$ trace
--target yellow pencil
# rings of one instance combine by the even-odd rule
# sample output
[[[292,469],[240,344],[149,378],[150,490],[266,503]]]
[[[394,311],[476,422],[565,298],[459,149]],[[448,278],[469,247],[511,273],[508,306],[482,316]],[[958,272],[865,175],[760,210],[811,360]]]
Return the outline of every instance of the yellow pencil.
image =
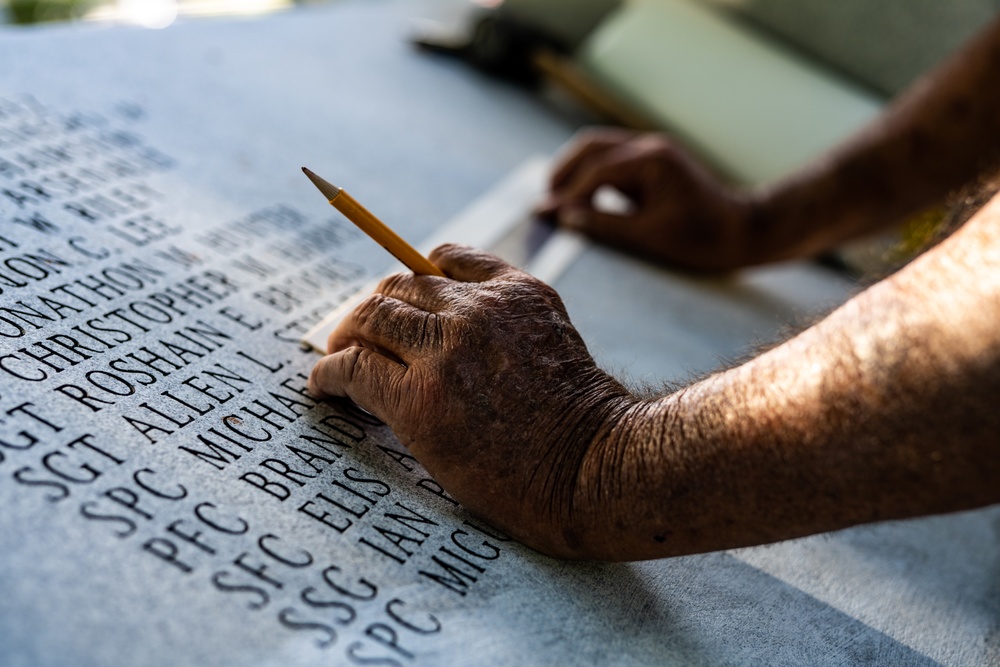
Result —
[[[303,166],[302,170],[333,206],[358,227],[383,247],[402,263],[416,274],[445,277],[444,273],[394,232],[340,187],[334,186]]]

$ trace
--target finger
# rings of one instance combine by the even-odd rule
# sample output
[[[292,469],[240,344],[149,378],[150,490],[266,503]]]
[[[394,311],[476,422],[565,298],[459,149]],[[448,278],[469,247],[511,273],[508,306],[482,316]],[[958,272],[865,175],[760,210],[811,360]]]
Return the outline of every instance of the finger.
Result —
[[[633,152],[621,147],[609,151],[598,161],[594,161],[580,168],[573,179],[559,195],[561,199],[561,208],[576,207],[592,207],[595,192],[603,186],[611,186],[632,197],[635,195],[644,165],[644,161],[637,161]]]
[[[557,159],[550,178],[550,188],[554,191],[559,190],[567,184],[579,168],[598,155],[633,138],[636,133],[616,128],[593,128],[582,131],[572,143],[569,150],[561,157]]]
[[[594,139],[578,146],[563,160],[556,164],[551,174],[549,186],[552,193],[558,193],[570,183],[581,168],[589,162],[599,158],[599,156],[614,148],[618,144],[612,141],[601,139]]]
[[[636,227],[634,216],[626,216],[581,208],[570,208],[560,213],[559,224],[564,227],[582,233],[596,241],[610,245],[622,245],[632,241],[630,232]]]
[[[509,273],[519,273],[519,270],[493,254],[467,246],[455,244],[444,244],[434,249],[430,256],[431,261],[438,265],[449,277],[462,282],[482,282],[493,279]]]
[[[330,397],[346,397],[390,426],[399,408],[406,371],[405,367],[369,348],[359,347],[350,347],[324,357],[314,366],[307,383],[310,393],[320,399]]]
[[[435,314],[428,313],[405,302],[376,292],[368,297],[343,319],[328,339],[328,349],[331,353],[354,346],[370,347],[407,365],[413,362],[427,347],[437,345],[441,342],[440,317]]]
[[[399,273],[388,276],[381,280],[375,291],[408,303],[423,311],[430,312],[440,312],[447,306],[439,291],[450,281],[436,276],[417,275],[412,273]]]

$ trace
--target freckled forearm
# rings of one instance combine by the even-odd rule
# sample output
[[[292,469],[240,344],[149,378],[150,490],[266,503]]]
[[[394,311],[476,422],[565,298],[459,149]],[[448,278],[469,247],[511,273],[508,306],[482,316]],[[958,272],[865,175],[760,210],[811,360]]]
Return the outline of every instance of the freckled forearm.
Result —
[[[855,237],[888,227],[941,202],[948,193],[975,178],[983,169],[1000,159],[1000,89],[995,85],[1000,78],[1000,20],[995,21],[965,47],[902,94],[877,120],[826,156],[793,175],[755,193],[758,223],[762,230],[760,262],[815,253]]]
[[[1000,202],[992,213],[911,267],[855,298],[818,325],[742,366],[720,373],[670,396],[639,404],[589,453],[577,496],[578,512],[592,523],[588,550],[578,556],[616,560],[669,556],[766,543],[868,522],[967,509],[1000,501],[1000,463],[995,444],[1000,422],[995,406],[1000,397],[1000,338],[994,329],[1000,310],[1000,234],[991,231],[1000,219]]]

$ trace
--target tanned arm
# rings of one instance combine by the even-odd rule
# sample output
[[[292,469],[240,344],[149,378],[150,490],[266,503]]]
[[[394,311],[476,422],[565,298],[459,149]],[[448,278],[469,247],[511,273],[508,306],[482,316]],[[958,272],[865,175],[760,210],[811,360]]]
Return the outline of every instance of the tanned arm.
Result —
[[[1000,501],[1000,297],[1000,200],[996,199],[958,234],[899,273],[867,290],[811,329],[742,366],[714,376],[676,394],[637,406],[589,456],[580,479],[615,480],[600,490],[586,483],[577,489],[577,505],[606,511],[598,534],[611,535],[616,524],[629,526],[619,540],[597,538],[600,557],[614,559],[671,555],[770,542],[875,521],[966,509]]]
[[[796,257],[813,256],[846,241],[898,223],[942,201],[949,192],[973,179],[984,167],[1000,158],[1000,21],[995,20],[965,46],[894,101],[880,117],[842,145],[790,177],[752,192],[725,186],[665,136],[604,129],[584,132],[553,173],[550,195],[540,211],[596,239],[648,258],[694,269],[725,270]],[[594,207],[593,194],[603,185],[613,185],[632,199],[635,209],[624,215],[601,212]]]
[[[749,362],[657,400],[640,400],[596,367],[553,290],[488,254],[457,246],[440,247],[431,257],[453,279],[407,275],[391,277],[330,338],[330,354],[317,365],[309,383],[316,395],[347,397],[385,421],[438,481],[465,506],[536,549],[560,557],[611,560],[644,559],[758,544],[874,521],[966,509],[1000,501],[1000,410],[1000,198],[995,198],[952,237],[888,279],[864,291],[811,329]]]

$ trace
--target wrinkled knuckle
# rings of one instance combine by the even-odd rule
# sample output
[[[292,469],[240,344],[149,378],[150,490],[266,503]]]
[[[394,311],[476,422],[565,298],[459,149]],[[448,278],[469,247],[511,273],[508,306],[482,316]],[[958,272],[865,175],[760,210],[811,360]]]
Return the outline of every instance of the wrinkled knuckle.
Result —
[[[380,311],[387,301],[388,297],[381,293],[375,293],[364,299],[357,307],[355,311],[355,318],[359,328],[363,328],[369,325],[378,318]]]
[[[423,348],[433,344],[431,329],[432,315],[424,313],[411,313],[399,320],[394,328],[395,335],[401,340],[412,346]]]
[[[443,318],[434,312],[426,315],[423,324],[422,341],[425,345],[432,346],[439,346],[444,340]]]
[[[538,300],[548,302],[559,299],[557,291],[548,284],[529,274],[515,269],[504,283],[497,296],[501,303],[505,300],[516,301],[525,299]]]
[[[386,294],[393,293],[407,282],[410,276],[409,274],[401,273],[396,273],[385,277],[380,281],[376,289],[376,292]]]
[[[532,279],[532,287],[538,294],[540,296],[548,302],[561,304],[561,299],[557,291],[549,285],[537,279]]]
[[[345,351],[339,358],[341,367],[339,370],[340,375],[344,378],[347,383],[353,383],[355,380],[363,361],[363,357],[366,352],[365,348],[358,346],[353,346]]]
[[[436,247],[436,251],[443,253],[449,253],[458,251],[467,247],[463,245],[455,242],[445,242]]]
[[[462,254],[466,247],[460,244],[449,242],[435,247],[428,256],[431,261],[454,257]]]

